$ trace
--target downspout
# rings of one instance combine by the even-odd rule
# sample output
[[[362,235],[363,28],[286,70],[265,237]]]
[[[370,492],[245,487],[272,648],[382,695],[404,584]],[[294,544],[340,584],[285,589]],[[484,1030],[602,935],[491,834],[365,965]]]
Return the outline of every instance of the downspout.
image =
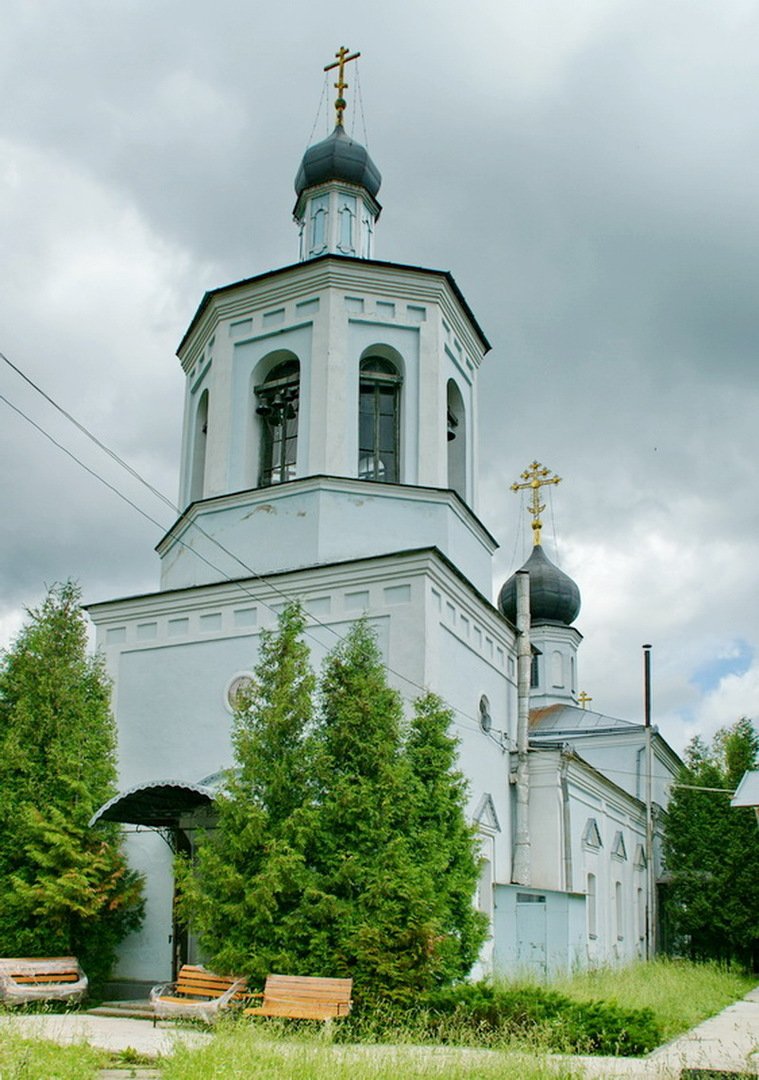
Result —
[[[515,828],[515,840],[512,870],[512,881],[517,884],[530,885],[531,871],[529,820],[529,790],[528,737],[531,663],[529,581],[529,572],[522,570],[516,572],[517,680],[517,750]]]
[[[564,884],[565,891],[572,892],[573,887],[572,847],[570,805],[568,783],[568,775],[569,761],[572,754],[570,748],[562,749],[560,776],[560,781],[562,804],[563,850]]]

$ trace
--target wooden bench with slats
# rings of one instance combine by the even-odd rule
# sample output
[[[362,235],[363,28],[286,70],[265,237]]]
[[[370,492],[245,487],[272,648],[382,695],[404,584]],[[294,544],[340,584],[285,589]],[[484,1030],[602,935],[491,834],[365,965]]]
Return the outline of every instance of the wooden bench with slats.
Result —
[[[88,980],[75,957],[47,957],[43,958],[0,958],[0,1000],[9,1006],[44,1000],[77,1000],[86,993]]]
[[[271,974],[267,977],[263,993],[248,996],[262,998],[262,1005],[244,1009],[245,1015],[251,1015],[300,1019],[317,1019],[327,1021],[349,1015],[352,1004],[352,978],[324,978]]]
[[[157,1019],[186,1018],[195,1018],[210,1022],[215,1019],[219,1011],[236,1000],[243,1001],[247,981],[245,977],[219,976],[199,965],[186,964],[181,967],[176,982],[157,985],[151,990],[150,999],[153,1009],[154,1024]]]

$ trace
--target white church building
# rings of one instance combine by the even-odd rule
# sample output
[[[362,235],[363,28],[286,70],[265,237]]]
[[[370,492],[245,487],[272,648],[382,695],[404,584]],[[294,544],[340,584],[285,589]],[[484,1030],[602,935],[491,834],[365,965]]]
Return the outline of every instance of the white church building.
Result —
[[[462,770],[469,781],[469,814],[480,835],[482,861],[477,903],[492,925],[479,970],[548,972],[563,967],[630,960],[645,953],[658,863],[658,824],[679,759],[655,730],[592,712],[578,701],[579,591],[536,544],[528,562],[531,624],[518,635],[516,575],[494,592],[491,560],[498,544],[478,516],[478,376],[490,345],[450,272],[380,261],[373,256],[380,175],[365,148],[345,134],[339,98],[335,130],[305,152],[295,182],[300,251],[297,263],[206,292],[177,352],[186,378],[179,518],[159,544],[160,588],[154,592],[88,606],[114,687],[120,792],[95,818],[124,822],[130,860],[147,878],[145,925],[122,945],[116,979],[134,989],[168,979],[181,961],[199,959],[193,938],[173,923],[172,851],[191,851],[195,830],[211,819],[220,772],[233,766],[231,736],[235,692],[256,664],[260,637],[292,598],[303,604],[315,667],[357,617],[365,616],[376,632],[392,683],[408,703],[429,687],[453,709]],[[518,642],[530,633],[529,741],[518,755]],[[514,873],[517,826],[529,837]],[[646,760],[653,760],[651,799],[646,803]],[[654,845],[647,831],[647,806],[653,805]],[[516,821],[520,796],[527,815]]]

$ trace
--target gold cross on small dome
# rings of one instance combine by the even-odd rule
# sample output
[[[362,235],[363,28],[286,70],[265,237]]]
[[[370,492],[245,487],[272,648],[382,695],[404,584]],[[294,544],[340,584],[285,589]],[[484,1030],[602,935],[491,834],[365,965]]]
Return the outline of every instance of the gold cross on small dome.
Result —
[[[511,486],[512,491],[531,489],[531,498],[527,508],[533,519],[531,526],[533,530],[533,541],[535,546],[540,545],[542,525],[540,515],[546,508],[545,504],[540,503],[539,490],[542,486],[560,483],[562,479],[536,461],[531,464],[521,475],[522,483],[515,482]]]
[[[360,57],[360,52],[356,52],[348,56],[349,50],[342,45],[336,54],[337,60],[324,68],[325,72],[338,68],[338,79],[334,86],[338,92],[338,96],[335,102],[336,116],[336,123],[339,127],[343,125],[343,113],[347,104],[344,98],[343,93],[349,84],[344,81],[344,72],[345,64]]]

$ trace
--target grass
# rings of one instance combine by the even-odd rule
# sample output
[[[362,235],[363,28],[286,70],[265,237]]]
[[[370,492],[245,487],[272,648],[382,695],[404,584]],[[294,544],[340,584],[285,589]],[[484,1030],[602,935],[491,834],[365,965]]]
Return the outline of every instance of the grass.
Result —
[[[318,1035],[277,1037],[273,1026],[244,1023],[222,1027],[209,1045],[194,1049],[178,1046],[161,1067],[161,1080],[254,1080],[280,1080],[285,1076],[290,1080],[396,1080],[400,1075],[406,1080],[425,1080],[443,1077],[447,1080],[572,1080],[583,1076],[580,1070],[539,1059],[533,1054],[507,1054],[484,1050],[403,1045],[404,1032],[398,1031],[399,1042],[393,1045],[333,1045]]]
[[[188,1048],[178,1043],[170,1057],[158,1061],[162,1080],[321,1080],[426,1080],[433,1077],[448,1080],[576,1080],[583,1072],[571,1063],[547,1057],[552,1048],[544,1032],[490,1049],[469,1045],[418,1045],[419,1027],[413,1023],[393,1025],[376,1016],[376,1024],[361,1024],[349,1034],[353,1041],[331,1042],[316,1025],[269,1022],[252,1023],[232,1018],[218,1026],[212,1039],[202,1047]],[[757,981],[737,971],[714,964],[699,965],[662,959],[653,963],[579,974],[552,982],[551,988],[579,1002],[596,1001],[613,1002],[625,1009],[651,1008],[668,1040],[743,996]],[[129,1054],[111,1056],[83,1045],[63,1047],[23,1039],[18,1031],[5,1029],[0,1044],[0,1080],[95,1080],[99,1069],[129,1064]],[[344,1038],[343,1029],[335,1024],[335,1034]],[[526,983],[505,983],[508,988]]]
[[[651,1008],[663,1031],[665,1042],[693,1027],[742,997],[757,984],[757,980],[739,969],[714,963],[697,964],[685,961],[662,958],[649,963],[641,962],[619,969],[606,968],[575,974],[552,982],[552,987],[579,1001],[596,1000],[614,1001],[624,1008]]]
[[[80,1080],[93,1080],[106,1062],[106,1054],[87,1045],[80,1045],[61,1047],[51,1042],[27,1040],[15,1031],[4,1029],[0,1045],[0,1079],[5,1080]]]

